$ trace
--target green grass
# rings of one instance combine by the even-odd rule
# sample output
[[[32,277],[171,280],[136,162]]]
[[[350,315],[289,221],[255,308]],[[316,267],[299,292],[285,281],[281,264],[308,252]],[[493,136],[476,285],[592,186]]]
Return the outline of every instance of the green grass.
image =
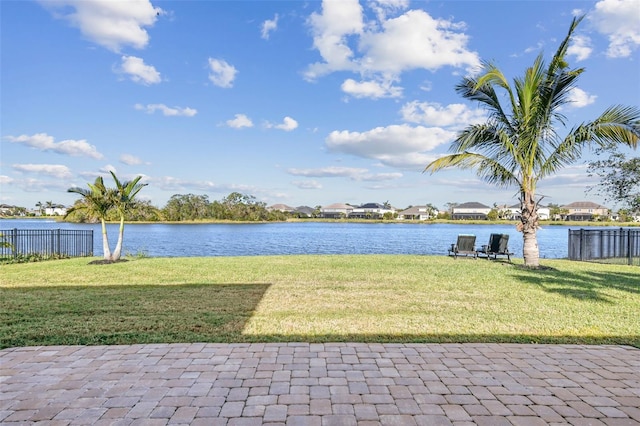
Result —
[[[145,258],[109,265],[89,265],[86,258],[0,266],[0,347],[71,344],[118,344],[164,342],[347,341],[376,342],[486,342],[624,344],[640,347],[640,269],[636,266],[595,264],[562,260],[543,260],[544,270],[527,270],[517,258],[513,264],[499,261],[448,258],[441,256],[386,255],[342,256],[286,256],[182,258]]]

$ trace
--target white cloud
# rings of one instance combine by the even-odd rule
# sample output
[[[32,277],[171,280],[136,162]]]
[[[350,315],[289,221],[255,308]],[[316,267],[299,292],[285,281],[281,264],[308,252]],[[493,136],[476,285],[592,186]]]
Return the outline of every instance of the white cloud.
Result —
[[[129,165],[137,165],[142,164],[142,160],[137,157],[130,154],[123,154],[119,157],[119,161],[124,164]]]
[[[396,13],[409,7],[409,0],[372,0],[369,5],[375,12],[379,20],[385,20],[388,13]]]
[[[14,179],[8,176],[4,175],[0,175],[0,184],[10,184],[14,182]]]
[[[197,115],[197,110],[192,108],[186,107],[185,108],[179,107],[169,107],[163,104],[149,104],[145,106],[140,104],[137,104],[133,107],[137,110],[141,110],[151,114],[158,110],[162,112],[164,116],[184,116],[191,117]]]
[[[235,118],[230,120],[226,120],[226,124],[230,127],[238,129],[245,127],[253,127],[253,123],[250,118],[243,114],[235,114]]]
[[[295,176],[316,177],[347,177],[351,178],[368,173],[368,169],[360,168],[341,167],[331,166],[333,167],[328,167],[316,169],[302,169],[292,168],[287,170],[287,173]]]
[[[577,61],[581,61],[587,59],[591,54],[593,49],[591,47],[591,41],[589,37],[581,35],[577,35],[572,38],[571,43],[567,50],[567,55],[574,55]]]
[[[123,56],[121,59],[121,63],[120,68],[116,71],[127,75],[134,82],[146,85],[161,83],[161,75],[153,66],[145,64],[142,58],[131,56]]]
[[[436,103],[413,101],[406,104],[401,108],[401,112],[403,120],[412,123],[436,126],[452,126],[456,127],[483,122],[486,118],[485,112],[478,109],[472,110],[463,104],[452,104],[445,106]]]
[[[570,104],[568,105],[574,108],[579,108],[587,106],[594,103],[597,98],[597,95],[591,95],[579,88],[572,88],[568,97]]]
[[[356,98],[370,98],[374,99],[383,98],[394,98],[402,96],[402,88],[400,87],[392,86],[392,81],[384,81],[380,82],[374,81],[367,81],[357,82],[352,79],[346,79],[341,86],[342,91]]]
[[[468,36],[463,33],[464,24],[454,22],[450,20],[435,19],[422,10],[410,10],[398,17],[386,19],[388,13],[395,13],[407,7],[407,2],[397,1],[388,1],[369,3],[377,13],[377,21],[366,23],[361,5],[355,0],[337,2],[325,0],[322,6],[322,12],[312,14],[308,21],[314,37],[314,45],[324,61],[311,64],[306,71],[305,76],[309,81],[336,71],[351,71],[363,75],[376,76],[375,80],[389,83],[398,80],[401,73],[413,69],[426,69],[434,71],[444,66],[452,66],[469,70],[478,68],[480,64],[478,54],[467,49]]]
[[[364,28],[362,8],[357,0],[345,0],[341,1],[323,1],[321,14],[313,13],[308,21],[313,34],[313,43],[325,62],[312,64],[305,74],[307,78],[312,80],[325,74],[340,70],[357,70],[356,64],[352,62],[353,52],[347,43],[347,36],[361,34]]]
[[[640,44],[640,5],[637,0],[602,0],[595,4],[595,9],[589,16],[589,18],[595,26],[599,32],[607,36],[609,40],[609,46],[607,52],[607,56],[613,58],[630,56],[632,51],[638,48]]]
[[[99,171],[105,174],[110,174],[108,173],[112,172],[115,174],[117,173],[117,169],[112,165],[110,164],[106,164],[106,165],[100,168],[99,167]]]
[[[274,19],[272,20],[265,20],[262,25],[261,32],[261,37],[266,40],[268,40],[271,32],[276,30],[277,29],[278,21],[278,14],[275,14]]]
[[[435,127],[412,126],[404,124],[377,128],[364,132],[332,131],[326,139],[326,144],[330,151],[341,152],[364,158],[379,160],[382,164],[393,167],[408,168],[424,167],[433,157],[425,153],[431,151],[437,147],[453,140],[455,136],[454,132]]]
[[[471,69],[476,68],[481,64],[477,53],[465,49],[469,36],[457,31],[461,28],[460,24],[445,20],[432,18],[429,14],[421,10],[411,10],[400,17],[388,20],[383,23],[383,30],[379,32],[369,32],[362,35],[360,48],[367,52],[362,59],[362,65],[365,70],[372,71],[398,73],[413,69],[426,69],[434,71],[444,66],[451,66]]]
[[[72,173],[68,167],[63,165],[41,164],[13,164],[12,167],[14,170],[25,173],[31,173],[45,175],[61,179],[68,178],[72,177]]]
[[[291,131],[297,128],[298,126],[298,122],[294,119],[288,116],[286,116],[283,121],[283,123],[275,125],[267,122],[266,127],[269,128],[274,128],[286,131]]]
[[[235,184],[221,184],[209,181],[191,180],[187,180],[169,176],[162,176],[160,177],[150,177],[147,179],[149,183],[158,188],[165,191],[191,191],[191,190],[216,192],[221,193],[237,192],[246,193],[252,193],[254,194],[260,191],[258,188],[249,185]]]
[[[324,187],[320,183],[314,180],[305,180],[303,181],[295,181],[291,182],[293,185],[301,189],[321,189]]]
[[[208,62],[210,70],[209,77],[210,81],[214,83],[217,86],[224,88],[231,88],[233,84],[237,72],[236,68],[229,64],[225,61],[220,59],[209,58]]]
[[[59,142],[55,142],[54,138],[45,133],[39,133],[31,136],[25,135],[21,135],[17,137],[11,136],[4,137],[11,142],[16,143],[23,144],[41,151],[51,151],[61,154],[79,157],[84,156],[97,159],[102,159],[103,155],[97,151],[95,146],[88,144],[86,140],[66,140]]]
[[[114,52],[119,52],[123,46],[129,46],[139,49],[146,47],[150,37],[144,27],[151,27],[156,21],[158,16],[163,13],[162,9],[153,6],[149,0],[114,1],[110,0],[59,0],[55,1],[41,0],[40,3],[45,7],[52,10],[55,16],[67,20],[74,26],[78,28],[86,38]]]
[[[339,167],[332,166],[330,167],[311,169],[301,169],[293,168],[287,170],[287,173],[296,176],[327,178],[341,177],[348,178],[355,181],[382,181],[393,180],[403,177],[402,173],[395,172],[393,173],[370,173],[368,169],[361,168]]]

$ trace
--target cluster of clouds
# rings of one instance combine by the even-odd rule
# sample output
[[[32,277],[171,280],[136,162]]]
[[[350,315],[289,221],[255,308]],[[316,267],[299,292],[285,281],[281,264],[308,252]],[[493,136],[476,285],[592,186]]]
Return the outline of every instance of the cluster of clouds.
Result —
[[[404,73],[419,69],[435,72],[443,68],[462,73],[475,73],[481,66],[479,54],[468,47],[469,40],[464,22],[433,17],[424,10],[410,9],[410,0],[322,1],[321,10],[310,14],[306,22],[320,59],[303,69],[303,79],[313,82],[335,72],[345,76],[338,88],[348,97],[362,99],[403,98],[402,78]],[[361,131],[335,130],[326,135],[325,144],[328,151],[373,160],[380,165],[401,170],[419,170],[435,158],[432,153],[437,147],[450,142],[461,126],[486,120],[485,113],[462,104],[441,105],[434,102],[414,101],[406,101],[398,110],[402,123]],[[148,31],[162,17],[170,13],[146,0],[119,2],[108,0],[59,0],[54,2],[42,0],[41,4],[59,18],[78,28],[84,37],[119,56],[119,62],[114,71],[136,83],[149,86],[166,82],[159,70],[138,55],[123,53],[129,49],[143,50],[148,46],[150,38]],[[640,44],[637,0],[600,0],[588,14],[589,27],[608,38],[607,58],[627,58]],[[317,178],[340,177],[358,181],[384,181],[402,178],[402,172],[374,173],[362,168],[328,167],[317,169],[288,169],[290,175],[309,179],[293,181],[294,186],[311,189],[320,188]],[[6,136],[7,140],[38,150],[73,156],[82,156],[100,160],[105,156],[85,140],[65,140],[58,142],[44,132],[32,135]],[[209,57],[207,61],[208,81],[217,87],[231,90],[239,73],[238,69],[222,57]],[[198,112],[195,108],[165,105],[161,103],[139,104],[133,109],[150,114],[158,113],[170,117],[194,117]],[[568,51],[578,61],[587,60],[594,52],[594,43],[584,28],[574,37]],[[46,164],[13,165],[14,170],[25,173],[37,173],[58,178],[67,178],[72,173],[66,166]],[[584,107],[595,102],[596,96],[575,87],[570,96],[572,108]],[[255,127],[253,120],[245,114],[237,114],[220,125],[236,129]],[[267,41],[278,30],[279,18],[277,14],[261,23],[260,36]],[[287,131],[294,131],[300,124],[287,115],[280,123],[263,122],[263,127]],[[158,182],[160,187],[169,188],[188,185],[179,179],[166,178]],[[124,153],[119,160],[126,165],[142,164],[141,159]],[[211,188],[211,182],[199,182],[195,186],[202,189]],[[240,186],[228,186],[236,190],[244,189]]]

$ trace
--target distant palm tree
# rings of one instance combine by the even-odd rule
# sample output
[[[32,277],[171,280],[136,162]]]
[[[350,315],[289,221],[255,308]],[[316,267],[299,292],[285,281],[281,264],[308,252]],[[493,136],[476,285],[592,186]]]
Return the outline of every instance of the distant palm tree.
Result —
[[[522,215],[518,228],[523,234],[523,254],[525,267],[539,267],[539,252],[536,233],[538,222],[537,208],[541,198],[536,200],[536,185],[539,180],[553,174],[563,167],[577,161],[584,146],[594,142],[604,147],[608,143],[623,144],[636,148],[640,137],[640,110],[636,107],[613,106],[607,109],[595,120],[572,128],[565,137],[560,137],[556,129],[556,125],[566,126],[566,119],[561,112],[561,107],[570,102],[570,93],[584,68],[569,69],[565,57],[573,32],[583,18],[573,18],[568,33],[547,67],[540,54],[521,78],[515,78],[513,88],[497,66],[486,62],[479,77],[465,77],[455,90],[464,98],[481,103],[490,112],[486,123],[470,125],[458,134],[450,149],[453,153],[429,163],[424,170],[432,172],[451,167],[476,170],[478,176],[489,183],[505,187],[514,186],[518,188]],[[504,98],[496,92],[506,91],[506,106],[501,103]]]
[[[114,191],[105,187],[102,177],[98,177],[93,184],[88,184],[89,189],[74,187],[68,189],[67,192],[76,193],[83,197],[82,201],[76,204],[66,212],[65,218],[75,211],[80,210],[86,210],[88,216],[99,219],[101,223],[103,248],[103,256],[105,260],[111,260],[111,256],[105,220],[109,211],[113,208],[115,196]]]
[[[116,260],[120,259],[121,255],[124,233],[124,221],[126,211],[134,205],[134,198],[143,187],[147,185],[139,183],[142,176],[138,176],[131,181],[120,182],[114,173],[110,172],[114,180],[116,185],[114,205],[119,214],[120,220],[119,235],[117,244],[112,255],[112,260]]]

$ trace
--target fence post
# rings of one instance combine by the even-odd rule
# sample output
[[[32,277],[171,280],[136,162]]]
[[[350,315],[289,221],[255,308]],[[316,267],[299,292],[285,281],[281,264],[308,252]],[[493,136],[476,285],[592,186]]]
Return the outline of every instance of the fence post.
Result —
[[[628,230],[627,241],[627,251],[628,265],[632,265],[632,259],[633,261],[632,252],[632,230],[630,229]]]
[[[581,228],[580,231],[580,249],[579,247],[580,253],[580,261],[584,261],[584,247],[586,246],[585,241],[585,233],[583,228]]]
[[[12,235],[11,240],[13,241],[12,245],[14,258],[17,258],[18,256],[18,247],[17,228],[14,228],[12,231]]]

